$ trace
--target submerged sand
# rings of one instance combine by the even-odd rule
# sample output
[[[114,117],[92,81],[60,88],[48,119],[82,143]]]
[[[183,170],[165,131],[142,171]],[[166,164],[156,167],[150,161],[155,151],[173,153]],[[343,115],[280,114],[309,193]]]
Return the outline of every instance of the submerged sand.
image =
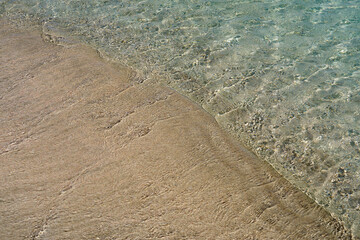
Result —
[[[153,80],[142,80],[131,70],[106,61],[91,49],[78,45],[64,47],[43,41],[39,33],[17,29],[1,21],[0,36],[0,109],[1,113],[0,140],[0,239],[245,239],[351,239],[349,235],[338,222],[306,196],[287,182],[268,165],[257,158],[221,129],[213,118],[186,98]]]

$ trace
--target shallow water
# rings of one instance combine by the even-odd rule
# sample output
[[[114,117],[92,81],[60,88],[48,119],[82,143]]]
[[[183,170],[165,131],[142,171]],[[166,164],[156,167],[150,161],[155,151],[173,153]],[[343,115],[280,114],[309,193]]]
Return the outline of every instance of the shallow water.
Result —
[[[162,1],[156,0],[134,1],[105,0],[101,1],[69,0],[60,1],[50,0],[2,0],[0,4],[0,11],[7,17],[19,21],[36,21],[43,24],[45,33],[79,38],[119,61],[142,71],[142,75],[149,78],[154,75],[163,77],[168,84],[197,102],[262,158],[267,160],[290,181],[307,193],[328,210],[347,224],[356,235],[360,235],[360,154],[359,150],[360,138],[360,1],[264,1]]]

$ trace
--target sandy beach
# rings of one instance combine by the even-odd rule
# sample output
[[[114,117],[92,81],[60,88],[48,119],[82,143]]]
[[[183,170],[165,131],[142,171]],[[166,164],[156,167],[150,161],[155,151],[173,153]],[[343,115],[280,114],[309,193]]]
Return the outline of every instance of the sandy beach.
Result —
[[[40,32],[18,29],[1,20],[0,33],[0,110],[1,114],[0,141],[0,239],[339,239],[351,239],[350,233],[324,210],[280,176],[266,163],[244,148],[224,131],[210,115],[186,98],[156,81],[144,79],[134,71],[102,59],[96,51],[82,45],[62,46],[51,43],[51,36],[41,36]]]

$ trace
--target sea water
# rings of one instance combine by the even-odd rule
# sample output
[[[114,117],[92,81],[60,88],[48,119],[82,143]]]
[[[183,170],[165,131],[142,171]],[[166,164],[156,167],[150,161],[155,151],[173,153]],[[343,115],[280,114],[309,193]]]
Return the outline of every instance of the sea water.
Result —
[[[306,193],[360,236],[360,39],[360,0],[184,0],[61,0],[0,0],[0,11],[2,15],[15,21],[34,21],[40,23],[47,34],[59,34],[63,37],[75,37],[91,45],[112,58],[136,69],[146,78],[156,75],[172,87],[192,99],[213,115],[221,125],[230,131],[259,156],[270,163],[291,182]]]

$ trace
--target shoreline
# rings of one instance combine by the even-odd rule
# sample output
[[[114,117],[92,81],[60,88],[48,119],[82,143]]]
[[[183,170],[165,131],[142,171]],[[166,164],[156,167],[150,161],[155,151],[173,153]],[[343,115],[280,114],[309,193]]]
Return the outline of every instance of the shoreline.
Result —
[[[238,141],[229,136],[208,113],[176,92],[157,83],[146,81],[134,82],[134,71],[120,67],[100,59],[96,52],[83,46],[75,46],[66,48],[43,42],[38,33],[29,32],[12,28],[2,23],[1,51],[6,53],[1,61],[5,69],[1,105],[6,125],[1,131],[5,139],[1,156],[3,164],[1,174],[6,180],[1,185],[11,197],[2,196],[1,212],[9,217],[1,225],[8,223],[17,235],[10,236],[6,227],[0,234],[11,238],[23,236],[42,239],[50,235],[60,239],[87,232],[92,237],[103,234],[102,239],[124,230],[126,236],[179,237],[196,237],[219,236],[225,231],[229,236],[261,237],[273,237],[280,239],[290,236],[306,239],[316,236],[326,239],[350,239],[349,235],[330,214],[293,186],[265,163],[243,148]],[[23,230],[17,228],[19,222],[33,215],[33,219],[27,222]],[[86,224],[75,225],[82,222],[90,223],[95,219],[93,232]],[[100,230],[101,222],[105,223],[107,230]],[[13,159],[10,165],[5,164],[5,159]],[[61,177],[56,170],[47,171],[53,168],[60,169]],[[79,212],[70,217],[66,212]],[[119,180],[113,176],[127,176]],[[117,209],[119,214],[112,212],[113,207]],[[123,200],[116,204],[116,197]],[[95,217],[104,213],[106,217]],[[72,228],[71,223],[80,228]],[[83,202],[89,196],[89,202]],[[70,225],[65,221],[70,218]]]

